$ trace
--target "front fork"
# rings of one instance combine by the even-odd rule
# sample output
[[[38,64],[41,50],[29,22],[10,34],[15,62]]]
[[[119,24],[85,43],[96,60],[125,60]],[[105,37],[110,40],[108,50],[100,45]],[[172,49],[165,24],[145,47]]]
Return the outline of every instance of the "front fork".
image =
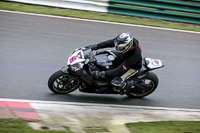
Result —
[[[68,74],[70,73],[69,68],[68,66],[64,66],[66,67],[62,67],[61,70],[63,73]]]
[[[68,66],[64,66],[66,67],[62,67],[61,70],[63,73],[71,75],[70,76],[69,82],[73,84],[74,81],[79,80],[79,86],[80,84],[80,80],[78,76],[71,74],[71,73]]]

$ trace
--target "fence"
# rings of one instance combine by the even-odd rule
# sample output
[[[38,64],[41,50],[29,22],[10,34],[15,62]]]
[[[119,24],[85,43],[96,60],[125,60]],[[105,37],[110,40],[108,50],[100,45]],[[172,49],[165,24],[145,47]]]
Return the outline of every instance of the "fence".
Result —
[[[108,12],[111,13],[117,14],[134,16],[141,17],[157,19],[161,19],[165,20],[182,22],[189,23],[200,24],[200,0],[189,0],[191,1],[195,1],[199,3],[192,3],[187,1],[183,2],[171,0],[110,0],[109,5]]]

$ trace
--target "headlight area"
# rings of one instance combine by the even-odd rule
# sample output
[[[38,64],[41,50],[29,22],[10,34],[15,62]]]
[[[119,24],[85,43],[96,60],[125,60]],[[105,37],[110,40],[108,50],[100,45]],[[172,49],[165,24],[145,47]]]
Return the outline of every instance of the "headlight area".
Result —
[[[69,68],[73,71],[75,72],[83,69],[84,63],[80,62],[72,65],[69,65]]]

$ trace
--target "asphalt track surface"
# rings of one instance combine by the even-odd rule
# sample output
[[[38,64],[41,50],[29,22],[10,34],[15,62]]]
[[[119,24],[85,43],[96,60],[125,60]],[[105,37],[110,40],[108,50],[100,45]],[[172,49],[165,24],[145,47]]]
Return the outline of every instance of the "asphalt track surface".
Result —
[[[0,98],[23,99],[35,100],[58,101],[92,103],[117,104],[121,105],[166,107],[181,108],[187,108],[200,109],[200,70],[200,34],[155,29],[104,23],[65,19],[48,17],[36,16],[12,13],[0,12]],[[126,96],[114,95],[102,95],[81,93],[76,91],[67,95],[62,95],[54,94],[47,88],[47,82],[50,75],[64,66],[70,53],[76,48],[97,43],[114,37],[121,33],[122,32],[131,31],[140,42],[145,57],[157,58],[165,61],[165,67],[154,71],[158,76],[160,80],[157,90],[152,94],[142,99],[131,99]]]

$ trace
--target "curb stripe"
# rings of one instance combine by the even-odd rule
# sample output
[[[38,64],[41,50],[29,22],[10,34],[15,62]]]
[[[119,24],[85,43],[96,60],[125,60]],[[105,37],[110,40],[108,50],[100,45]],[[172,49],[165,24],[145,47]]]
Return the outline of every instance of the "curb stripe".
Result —
[[[18,118],[28,121],[35,121],[40,120],[39,116],[38,115],[35,110],[35,109],[32,108],[30,104],[24,101],[25,102],[16,102],[16,100],[10,101],[5,101],[7,100],[0,102],[0,106],[1,105],[5,106],[3,107],[7,106],[12,113],[13,114]],[[4,113],[2,116],[3,116],[6,114]]]

